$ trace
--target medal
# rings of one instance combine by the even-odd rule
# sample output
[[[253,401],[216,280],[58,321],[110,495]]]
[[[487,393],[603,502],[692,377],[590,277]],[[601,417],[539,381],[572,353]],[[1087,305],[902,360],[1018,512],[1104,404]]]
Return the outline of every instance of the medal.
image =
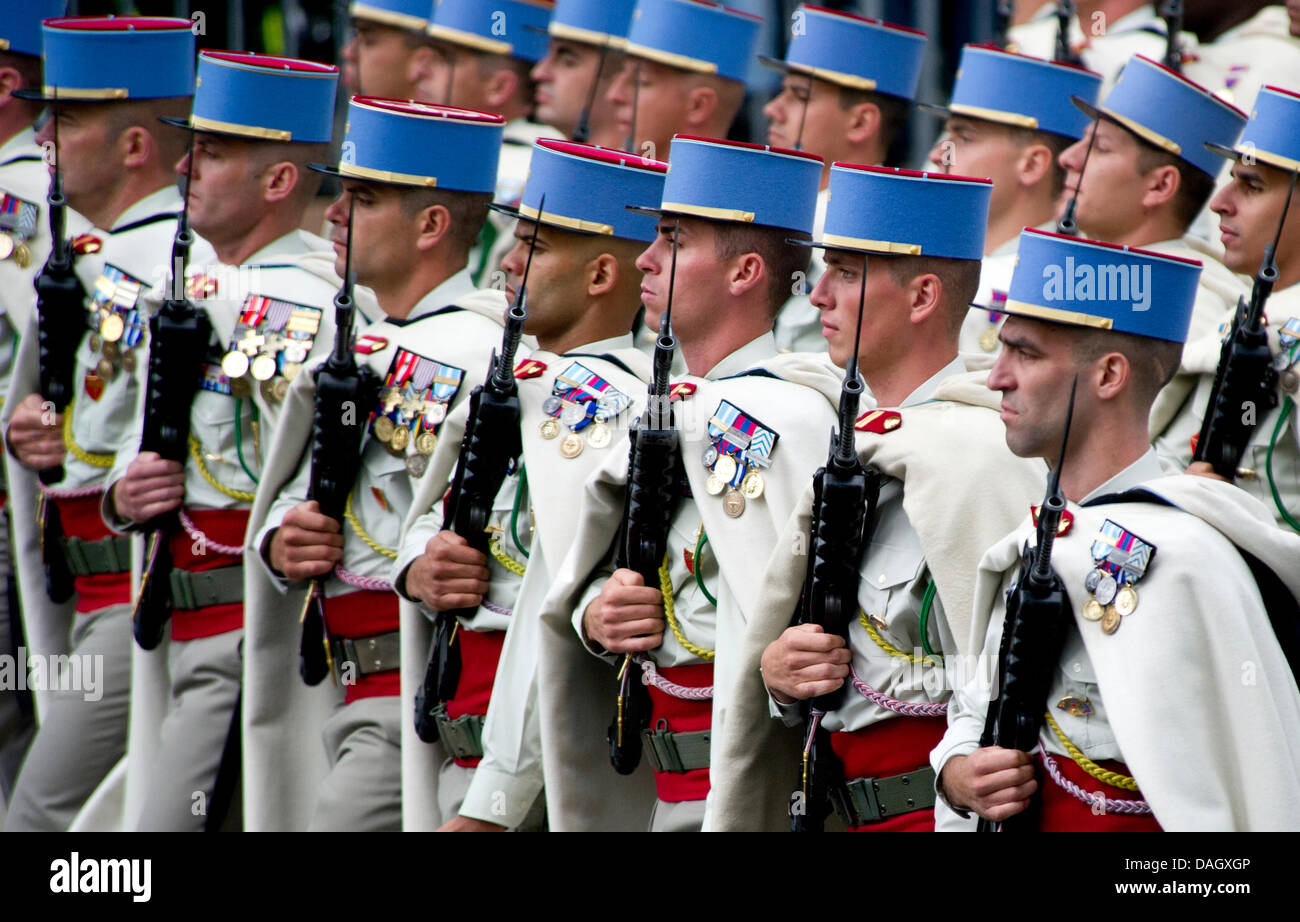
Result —
[[[424,414],[427,421],[435,425],[439,424],[446,418],[447,412],[447,403],[436,401],[429,404],[427,409]]]
[[[127,350],[122,354],[121,359],[122,366],[128,373],[132,373],[136,370],[137,364],[135,354],[133,350]]]
[[[982,349],[986,352],[993,352],[997,348],[998,342],[998,331],[996,327],[989,327],[980,334],[979,343]]]
[[[267,381],[275,375],[277,366],[275,360],[272,356],[264,354],[260,354],[252,360],[251,367],[251,373],[254,379],[261,381]]]
[[[1300,376],[1293,370],[1287,369],[1280,377],[1280,382],[1284,391],[1290,394],[1295,394],[1300,387]]]
[[[6,259],[15,251],[15,242],[13,238],[7,234],[0,234],[0,260]]]
[[[587,417],[587,411],[586,404],[580,403],[569,403],[561,413],[560,419],[563,423],[571,428],[583,422]]]
[[[397,408],[402,402],[401,394],[399,389],[394,387],[389,387],[383,392],[382,397],[383,404],[386,412],[391,412]]]
[[[1089,599],[1084,605],[1080,615],[1086,620],[1094,622],[1101,620],[1104,614],[1104,607],[1095,599]]]
[[[246,378],[240,377],[230,379],[230,388],[232,396],[238,399],[246,399],[252,396],[252,386],[250,380]]]
[[[724,513],[732,518],[737,518],[744,512],[746,503],[743,494],[733,487],[728,489],[723,498],[722,504]]]
[[[1103,571],[1093,569],[1086,575],[1084,583],[1085,589],[1091,594],[1095,592],[1103,575]]]
[[[283,379],[274,378],[269,380],[261,381],[259,387],[261,395],[264,401],[270,403],[276,401],[275,390],[275,384]]]
[[[764,480],[761,474],[756,471],[750,471],[744,477],[741,483],[740,489],[744,496],[749,499],[757,499],[763,494],[765,486]]]
[[[100,378],[107,382],[112,380],[116,373],[116,370],[112,362],[107,359],[100,359],[96,366],[96,372]]]
[[[390,444],[393,450],[399,453],[405,450],[410,441],[410,432],[408,428],[395,426],[392,433]]]
[[[121,355],[121,350],[116,341],[104,342],[102,349],[102,353],[103,357],[111,361],[115,361],[119,359]]]
[[[1127,616],[1132,614],[1136,609],[1138,605],[1138,595],[1133,587],[1126,585],[1119,590],[1114,600],[1114,608],[1118,611],[1121,616]]]
[[[1114,599],[1117,591],[1117,583],[1114,577],[1107,573],[1102,576],[1094,593],[1095,598],[1102,606],[1109,606]]]
[[[584,449],[584,440],[581,434],[573,432],[569,432],[560,442],[560,453],[567,459],[572,459],[578,457]]]
[[[285,380],[292,382],[300,372],[302,367],[301,363],[286,362],[281,369],[281,373]]]
[[[706,481],[706,492],[711,495],[716,495],[721,494],[726,487],[726,482],[717,477],[717,475],[711,472]]]
[[[548,418],[541,423],[539,427],[539,432],[542,438],[548,440],[553,440],[558,436],[561,428],[559,421],[553,418]]]
[[[14,250],[13,259],[20,269],[27,269],[31,263],[31,251],[25,243],[19,242]]]
[[[1118,611],[1112,606],[1107,606],[1104,614],[1101,620],[1101,628],[1103,632],[1108,635],[1114,634],[1118,629],[1122,619]]]
[[[711,469],[718,459],[719,455],[716,447],[710,446],[703,452],[702,460],[705,467]]]
[[[606,424],[601,422],[595,424],[588,430],[587,439],[592,448],[600,449],[609,445],[612,440],[612,429]]]
[[[424,454],[413,454],[406,457],[406,467],[409,475],[417,479],[421,478],[427,470],[428,464],[428,457]]]
[[[1057,702],[1056,707],[1072,716],[1079,717],[1087,716],[1093,712],[1089,698],[1085,697],[1070,695],[1063,698]]]
[[[563,402],[560,397],[552,395],[546,398],[542,405],[542,412],[549,416],[556,416],[563,406]]]
[[[97,332],[91,334],[89,341],[89,347],[92,352],[99,352],[102,347],[102,341]]]
[[[418,435],[415,440],[416,449],[419,454],[426,457],[432,455],[436,447],[437,442],[437,438],[431,431],[425,430]]]
[[[103,318],[100,327],[100,334],[106,343],[114,343],[122,337],[125,328],[125,324],[123,318],[119,314],[111,313]]]
[[[712,469],[715,476],[725,483],[730,483],[735,476],[737,468],[735,460],[729,455],[724,455],[719,456]]]
[[[381,416],[376,419],[373,426],[373,430],[377,438],[384,444],[388,444],[392,441],[395,427],[391,419],[385,416]]]
[[[249,359],[245,353],[238,351],[231,351],[224,356],[221,363],[222,371],[232,380],[243,377],[247,373],[249,366]]]

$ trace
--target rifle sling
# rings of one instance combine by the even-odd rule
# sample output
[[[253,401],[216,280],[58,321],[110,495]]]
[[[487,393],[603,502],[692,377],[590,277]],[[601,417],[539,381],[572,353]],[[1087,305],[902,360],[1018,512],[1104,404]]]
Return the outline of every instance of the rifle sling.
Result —
[[[1248,566],[1255,580],[1276,639],[1296,681],[1300,685],[1300,603],[1273,570],[1262,561],[1234,543],[1234,548]],[[1146,489],[1138,488],[1122,492],[1102,495],[1082,504],[1087,507],[1130,502],[1142,502],[1179,508],[1168,500]]]

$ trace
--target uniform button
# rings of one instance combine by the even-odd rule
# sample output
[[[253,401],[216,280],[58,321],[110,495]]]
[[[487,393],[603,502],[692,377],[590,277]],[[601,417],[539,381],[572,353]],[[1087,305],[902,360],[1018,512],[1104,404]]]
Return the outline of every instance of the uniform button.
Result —
[[[1075,662],[1072,666],[1072,670],[1075,674],[1082,672],[1082,666],[1080,662]]]
[[[883,573],[878,578],[878,582],[881,584],[885,583],[886,577]]]

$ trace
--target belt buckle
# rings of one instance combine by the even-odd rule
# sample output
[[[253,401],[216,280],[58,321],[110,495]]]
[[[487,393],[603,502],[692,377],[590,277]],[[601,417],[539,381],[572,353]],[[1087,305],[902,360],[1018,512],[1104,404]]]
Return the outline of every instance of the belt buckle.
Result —
[[[850,825],[869,825],[879,823],[884,819],[877,795],[876,778],[861,778],[850,782],[845,785],[846,800],[851,808],[856,822]]]
[[[377,647],[378,635],[361,639],[361,643],[365,646],[365,651],[369,656],[364,665],[359,657],[362,651],[357,646],[357,642],[353,641],[353,652],[358,655],[358,669],[367,674],[381,671],[382,661],[378,653]]]

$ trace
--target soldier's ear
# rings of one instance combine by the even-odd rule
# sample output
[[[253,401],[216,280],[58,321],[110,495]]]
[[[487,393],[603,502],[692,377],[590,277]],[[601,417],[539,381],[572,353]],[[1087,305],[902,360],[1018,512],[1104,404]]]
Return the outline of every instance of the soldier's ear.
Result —
[[[1181,186],[1181,174],[1179,168],[1171,164],[1166,164],[1148,172],[1144,178],[1145,187],[1141,201],[1142,205],[1147,208],[1159,207],[1172,200],[1176,197]]]
[[[1051,174],[1054,167],[1054,157],[1050,148],[1042,144],[1032,144],[1022,149],[1016,163],[1016,169],[1020,182],[1023,186],[1032,188],[1036,186]]]
[[[713,117],[719,106],[719,98],[717,92],[713,87],[705,85],[697,85],[689,90],[685,117],[687,125],[694,128],[707,124]]]
[[[933,273],[924,273],[916,276],[908,283],[907,290],[909,301],[909,318],[912,323],[919,324],[942,313],[944,294],[943,283],[939,276]]]
[[[864,143],[879,133],[883,119],[879,106],[872,102],[863,101],[856,104],[849,109],[845,123],[845,139],[851,143],[858,144]]]
[[[1121,352],[1116,351],[1105,354],[1093,362],[1093,391],[1100,400],[1111,401],[1128,391],[1132,374],[1130,360]]]
[[[13,91],[23,86],[22,76],[15,68],[7,67],[0,67],[0,106],[7,105],[13,98]]]
[[[435,204],[424,209],[416,216],[416,248],[422,251],[428,251],[433,249],[446,238],[451,228],[452,220],[450,213],[446,206],[439,204]]]
[[[432,87],[435,76],[436,62],[435,52],[427,45],[421,45],[413,50],[408,60],[406,71],[406,76],[408,84],[415,87]]]
[[[131,125],[122,131],[118,138],[118,149],[121,153],[123,166],[129,169],[140,169],[146,167],[159,151],[159,146],[149,130],[139,125]],[[159,164],[160,168],[165,171],[169,165]]]
[[[263,175],[263,193],[264,201],[271,203],[279,202],[291,197],[298,185],[300,175],[297,167],[293,162],[283,161],[270,165]]]
[[[486,81],[485,90],[486,100],[491,111],[498,111],[507,103],[514,98],[520,87],[520,76],[514,69],[508,66],[503,66],[494,71]]]
[[[607,252],[603,252],[594,257],[587,265],[587,294],[591,297],[599,297],[613,292],[618,286],[620,278],[620,267],[619,262],[615,256]]]

